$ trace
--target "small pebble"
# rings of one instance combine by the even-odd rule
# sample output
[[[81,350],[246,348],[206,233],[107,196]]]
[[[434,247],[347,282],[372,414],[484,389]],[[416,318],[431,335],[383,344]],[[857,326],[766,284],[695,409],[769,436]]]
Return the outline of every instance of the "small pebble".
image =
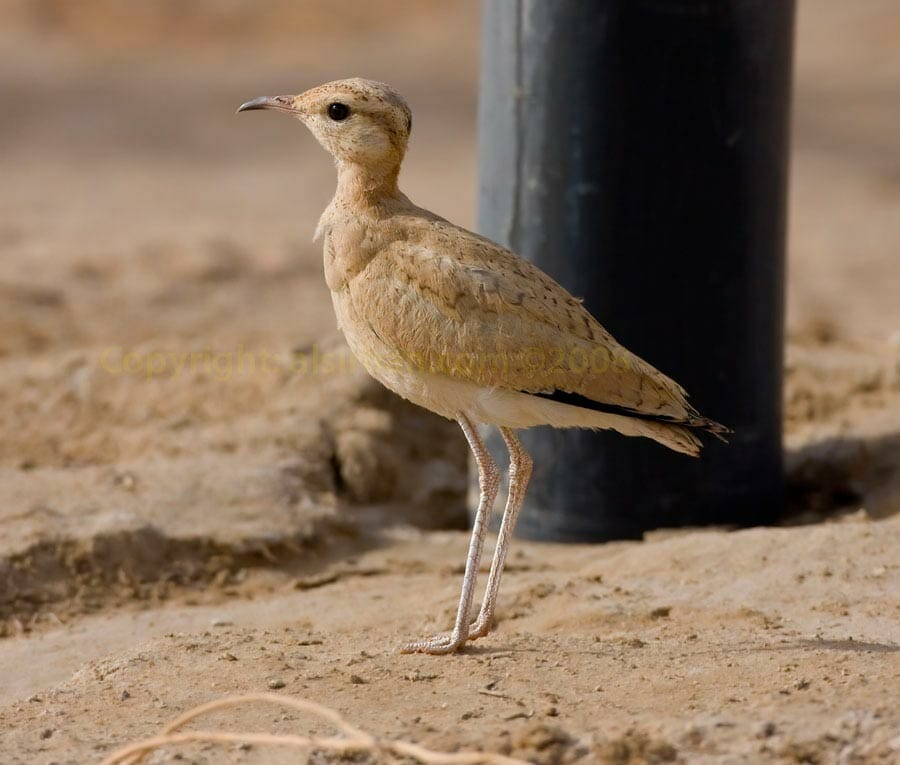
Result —
[[[274,690],[283,688],[287,685],[284,680],[280,678],[273,678],[268,681],[268,688]]]
[[[359,675],[355,674],[351,674],[349,679],[351,683],[356,684],[365,684],[367,681]]]
[[[133,491],[136,489],[137,481],[135,474],[129,471],[125,471],[114,475],[113,484],[128,491]]]

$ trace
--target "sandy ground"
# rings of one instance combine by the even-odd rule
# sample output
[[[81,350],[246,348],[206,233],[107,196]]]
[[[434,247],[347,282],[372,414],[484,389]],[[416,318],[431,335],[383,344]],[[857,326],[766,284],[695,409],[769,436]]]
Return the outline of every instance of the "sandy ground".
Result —
[[[336,331],[311,231],[333,188],[333,168],[311,140],[286,120],[231,117],[241,100],[357,73],[390,81],[409,96],[417,115],[404,186],[416,200],[463,224],[473,223],[477,5],[428,2],[292,3],[197,2],[176,13],[176,5],[13,0],[4,6],[0,48],[0,328],[0,763],[84,763],[148,734],[188,707],[231,693],[273,689],[325,703],[377,736],[398,736],[442,749],[479,748],[548,763],[887,763],[900,761],[900,348],[900,54],[900,14],[892,0],[806,0],[800,4],[791,212],[786,451],[791,474],[788,515],[776,528],[654,532],[643,541],[581,547],[516,543],[503,589],[496,633],[455,657],[398,656],[401,641],[446,627],[452,617],[465,549],[465,451],[455,427],[413,409],[372,384],[351,364]],[[214,718],[231,729],[327,732],[292,713],[257,707]],[[181,749],[181,762],[295,762],[288,753],[259,747]]]

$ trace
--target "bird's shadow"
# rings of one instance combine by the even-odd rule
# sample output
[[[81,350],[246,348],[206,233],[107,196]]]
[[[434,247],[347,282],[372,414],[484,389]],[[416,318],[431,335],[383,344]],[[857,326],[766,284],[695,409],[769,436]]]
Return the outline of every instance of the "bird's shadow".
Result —
[[[731,645],[723,645],[719,643],[710,647],[699,646],[688,653],[692,656],[705,656],[720,657],[724,654],[768,653],[795,650],[828,650],[838,652],[869,653],[900,653],[900,644],[863,641],[848,639],[802,638],[794,640],[786,640],[776,644],[752,645],[739,641]],[[496,658],[505,655],[542,654],[547,652],[547,641],[545,640],[539,645],[517,645],[513,642],[501,643],[491,646],[466,645],[457,655],[475,657]],[[560,654],[571,654],[616,659],[621,658],[622,644],[613,641],[601,643],[599,648],[569,649],[554,644],[553,651]]]
[[[838,640],[834,639],[804,639],[787,646],[804,647],[816,649],[823,649],[839,651],[885,653],[891,653],[900,652],[900,645],[891,643],[883,643],[853,640],[849,639]]]

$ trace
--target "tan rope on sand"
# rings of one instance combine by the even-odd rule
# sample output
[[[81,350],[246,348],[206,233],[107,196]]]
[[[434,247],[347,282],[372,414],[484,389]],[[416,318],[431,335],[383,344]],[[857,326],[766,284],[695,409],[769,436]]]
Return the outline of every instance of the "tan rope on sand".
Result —
[[[165,728],[160,735],[123,747],[104,759],[101,765],[138,765],[147,754],[161,747],[192,742],[223,743],[240,743],[289,746],[298,748],[325,750],[341,754],[365,751],[410,757],[429,765],[526,765],[525,761],[492,753],[469,751],[451,753],[437,752],[410,742],[388,739],[378,739],[350,724],[336,711],[311,701],[277,694],[261,693],[227,697],[195,707],[178,717]],[[218,730],[178,732],[179,728],[198,717],[213,711],[256,702],[264,702],[288,707],[323,718],[336,727],[344,736],[323,737],[258,733],[236,733]]]

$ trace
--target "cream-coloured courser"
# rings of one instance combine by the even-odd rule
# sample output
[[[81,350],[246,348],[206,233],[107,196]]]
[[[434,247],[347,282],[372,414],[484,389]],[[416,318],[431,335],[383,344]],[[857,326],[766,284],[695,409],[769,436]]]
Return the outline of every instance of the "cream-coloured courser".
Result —
[[[338,174],[336,194],[319,221],[315,237],[324,239],[324,270],[339,325],[351,349],[370,374],[401,396],[460,424],[478,465],[481,492],[453,631],[407,645],[404,650],[446,654],[489,632],[509,542],[533,464],[513,431],[539,425],[615,430],[629,436],[646,436],[682,453],[697,456],[701,443],[691,430],[706,430],[718,435],[728,429],[700,415],[687,401],[682,387],[618,344],[577,299],[539,269],[503,247],[415,205],[398,189],[398,176],[412,126],[411,111],[402,97],[387,85],[361,78],[327,83],[298,95],[255,98],[237,110],[272,109],[288,113],[303,122],[335,160]],[[498,426],[510,453],[509,492],[480,613],[470,625],[470,613],[488,515],[498,491],[499,472],[476,430],[477,422]]]

